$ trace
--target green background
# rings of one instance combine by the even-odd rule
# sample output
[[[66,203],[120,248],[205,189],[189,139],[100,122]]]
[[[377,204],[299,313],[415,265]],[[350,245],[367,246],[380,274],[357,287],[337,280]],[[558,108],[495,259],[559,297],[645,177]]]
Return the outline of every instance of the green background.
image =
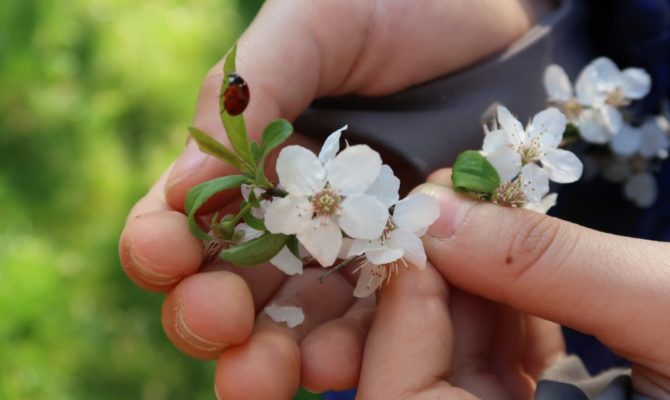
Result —
[[[159,316],[162,296],[137,289],[123,274],[117,257],[117,240],[128,210],[183,147],[201,79],[250,21],[260,5],[258,0],[201,0],[194,2],[171,0],[1,0],[0,5],[0,399],[147,399],[213,399],[213,364],[191,360],[174,349],[162,332]]]

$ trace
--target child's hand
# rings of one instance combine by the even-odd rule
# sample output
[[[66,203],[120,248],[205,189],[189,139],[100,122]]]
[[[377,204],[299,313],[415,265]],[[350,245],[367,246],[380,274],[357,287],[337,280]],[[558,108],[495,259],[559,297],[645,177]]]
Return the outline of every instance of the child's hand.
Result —
[[[530,211],[469,201],[443,186],[429,184],[421,187],[421,192],[431,194],[440,202],[443,213],[424,237],[425,249],[434,266],[451,285],[479,296],[505,304],[523,312],[545,318],[595,336],[615,352],[632,362],[632,385],[637,393],[654,398],[670,398],[670,347],[667,340],[670,324],[667,314],[670,304],[670,244],[617,236],[596,231]],[[431,180],[443,183],[450,182],[448,169],[433,173]]]
[[[123,267],[130,278],[145,289],[169,292],[163,311],[164,330],[179,349],[199,358],[219,358],[216,385],[220,398],[288,399],[301,384],[314,390],[351,387],[357,383],[363,348],[374,300],[353,301],[351,276],[338,275],[321,286],[314,284],[319,271],[306,271],[304,275],[288,278],[269,266],[246,269],[202,265],[202,245],[190,234],[182,208],[187,189],[212,178],[233,173],[231,167],[201,153],[191,142],[180,158],[133,209],[119,243]],[[500,49],[525,32],[534,22],[529,0],[433,0],[420,3],[392,0],[349,0],[325,1],[269,0],[239,43],[237,60],[239,73],[250,84],[252,100],[245,114],[249,131],[256,136],[269,121],[278,117],[293,119],[317,97],[341,94],[383,95],[458,70]],[[225,143],[225,135],[218,116],[218,94],[222,78],[220,66],[216,66],[203,82],[194,124]],[[306,322],[294,330],[272,322],[261,311],[265,305],[288,298],[305,308]],[[225,207],[229,199],[220,199],[212,208]],[[297,135],[295,141],[309,141]]]

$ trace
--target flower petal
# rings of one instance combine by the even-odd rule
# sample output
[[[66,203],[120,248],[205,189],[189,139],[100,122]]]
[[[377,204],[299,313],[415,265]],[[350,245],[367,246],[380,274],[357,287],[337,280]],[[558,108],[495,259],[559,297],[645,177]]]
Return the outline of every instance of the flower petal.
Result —
[[[440,211],[439,205],[435,199],[427,194],[415,193],[408,196],[396,205],[392,219],[394,224],[399,228],[413,232],[422,230],[429,226],[439,217]]]
[[[578,125],[581,136],[587,142],[599,144],[603,144],[610,140],[612,136],[612,134],[606,126],[603,120],[602,115],[598,110],[591,109],[582,111],[579,118]]]
[[[540,203],[527,203],[523,205],[523,209],[528,209],[542,214],[546,214],[552,207],[556,205],[557,197],[557,193],[551,193],[546,196],[542,199]]]
[[[393,205],[398,202],[399,194],[400,181],[394,174],[390,166],[383,164],[380,173],[376,179],[367,190],[366,193],[378,199],[385,207],[389,208]]]
[[[380,239],[369,240],[357,239],[353,240],[347,239],[352,241],[348,253],[344,256],[347,257],[356,256],[361,255],[367,251],[380,250],[385,248]]]
[[[339,252],[342,245],[342,234],[338,226],[329,218],[316,218],[303,225],[301,231],[296,235],[299,241],[321,266],[326,267],[332,266],[337,258]]]
[[[623,117],[620,111],[616,108],[612,106],[606,104],[599,107],[598,109],[601,113],[603,122],[609,131],[614,135],[618,133],[623,125]]]
[[[278,306],[277,304],[273,304],[265,308],[264,311],[274,322],[280,323],[285,322],[289,328],[293,328],[302,324],[305,318],[303,310],[301,308],[292,306]]]
[[[318,157],[321,162],[325,165],[330,161],[334,159],[340,147],[340,143],[341,133],[349,127],[346,124],[345,126],[335,131],[328,136],[323,145],[320,152]]]
[[[607,95],[599,93],[597,85],[599,79],[597,69],[591,64],[589,64],[581,71],[575,85],[576,95],[579,102],[584,105],[589,106],[594,106],[603,103]]]
[[[483,144],[482,149],[485,156],[493,152],[502,147],[506,146],[511,145],[508,139],[507,135],[504,130],[499,129],[486,133]]]
[[[575,154],[569,151],[561,149],[554,149],[546,151],[542,160],[543,167],[549,174],[549,178],[553,181],[559,183],[569,183],[577,181],[581,177],[583,170],[583,164]]]
[[[549,177],[546,171],[533,163],[528,163],[522,168],[521,175],[522,189],[527,201],[531,203],[539,203],[549,190]]]
[[[599,57],[592,61],[590,64],[597,74],[599,80],[604,81],[609,83],[613,83],[617,81],[621,73],[621,72],[615,63],[610,59],[606,57]]]
[[[403,256],[406,261],[420,269],[425,269],[427,257],[421,239],[414,232],[403,229],[397,229],[392,231],[389,239],[390,243],[389,246],[394,247],[400,247],[405,251]]]
[[[379,200],[369,195],[363,194],[348,197],[342,202],[338,224],[346,234],[355,239],[376,239],[380,237],[385,227],[389,217],[388,210]]]
[[[631,99],[640,99],[646,96],[649,92],[651,88],[651,77],[644,69],[636,68],[627,68],[621,73],[619,83],[625,97]]]
[[[550,100],[561,102],[567,102],[571,100],[573,94],[572,91],[572,85],[565,71],[559,65],[553,64],[545,69],[544,77],[543,78],[545,90]]]
[[[609,143],[611,150],[616,154],[623,156],[630,156],[636,152],[640,147],[642,136],[640,130],[627,124],[624,124],[617,135],[615,135]]]
[[[644,172],[633,175],[628,181],[624,187],[624,196],[635,203],[639,207],[644,208],[652,206],[656,202],[657,196],[657,186],[655,178],[651,174]]]
[[[276,198],[271,202],[266,211],[264,223],[268,231],[272,233],[295,234],[301,230],[303,224],[309,221],[312,215],[312,208],[311,203],[303,196],[290,195],[284,198]]]
[[[333,189],[346,196],[348,195],[364,193],[376,179],[380,173],[382,165],[381,158],[377,152],[365,145],[357,145],[348,147],[338,154],[326,167],[327,179]]]
[[[292,145],[282,149],[277,160],[276,168],[280,183],[290,194],[305,195],[309,195],[322,189],[325,185],[325,172],[322,164],[314,153],[300,146]]]
[[[498,173],[501,183],[510,181],[519,174],[522,164],[521,156],[518,152],[508,147],[503,147],[485,157],[492,164]]]
[[[376,289],[380,287],[386,278],[386,269],[372,264],[368,264],[360,268],[360,273],[353,295],[358,298],[363,298],[368,296],[376,291]]]
[[[403,257],[404,252],[402,248],[386,248],[381,250],[371,250],[366,252],[365,254],[368,260],[372,263],[378,265],[382,265],[390,263],[397,261]]]
[[[566,125],[566,118],[564,114],[553,106],[542,111],[535,115],[527,129],[528,138],[532,139],[538,136],[541,149],[550,149],[557,148],[562,140]]]
[[[661,157],[666,153],[670,145],[667,133],[661,128],[656,120],[652,119],[643,124],[640,129],[641,135],[641,140],[639,148],[640,154],[646,158]]]
[[[277,267],[281,271],[288,275],[302,274],[303,270],[303,265],[302,261],[293,254],[288,248],[289,247],[284,246],[277,255],[270,259],[270,263]]]
[[[497,106],[497,116],[498,122],[503,130],[505,131],[508,137],[508,140],[512,145],[517,146],[522,145],[527,139],[526,133],[523,128],[522,124],[510,113],[508,109],[503,106]]]

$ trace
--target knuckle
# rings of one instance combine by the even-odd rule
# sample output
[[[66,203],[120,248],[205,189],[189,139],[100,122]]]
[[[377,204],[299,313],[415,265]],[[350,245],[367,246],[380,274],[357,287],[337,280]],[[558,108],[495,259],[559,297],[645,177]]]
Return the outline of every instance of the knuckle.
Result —
[[[505,273],[512,281],[520,281],[529,271],[534,270],[546,260],[558,245],[558,234],[560,230],[560,222],[556,219],[547,217],[539,214],[528,212],[524,217],[519,219],[511,241],[508,247],[504,261],[506,266]]]

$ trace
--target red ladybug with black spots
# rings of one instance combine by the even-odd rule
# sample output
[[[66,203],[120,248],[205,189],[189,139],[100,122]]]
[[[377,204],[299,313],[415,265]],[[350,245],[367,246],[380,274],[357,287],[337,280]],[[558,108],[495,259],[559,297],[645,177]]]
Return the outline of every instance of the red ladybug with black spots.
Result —
[[[225,110],[229,115],[234,116],[241,114],[246,108],[250,99],[250,93],[248,85],[241,76],[234,72],[228,76],[228,85],[224,92],[224,106]]]

